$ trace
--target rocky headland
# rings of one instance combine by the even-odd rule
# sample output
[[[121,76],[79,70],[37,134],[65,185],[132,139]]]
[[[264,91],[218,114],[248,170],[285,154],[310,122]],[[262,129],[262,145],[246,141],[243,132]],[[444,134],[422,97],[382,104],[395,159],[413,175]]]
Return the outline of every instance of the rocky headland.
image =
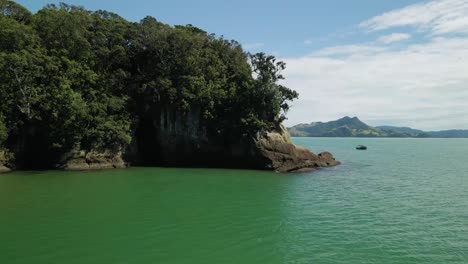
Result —
[[[90,11],[81,7],[62,3],[45,7],[34,14],[14,1],[0,0],[0,56],[0,151],[0,171],[47,169],[86,170],[124,168],[130,166],[207,167],[271,170],[281,172],[298,172],[339,164],[330,153],[315,154],[304,148],[293,145],[288,131],[281,125],[292,101],[299,97],[297,92],[281,84],[286,64],[265,53],[252,54],[243,50],[239,42],[209,33],[190,24],[171,26],[149,16],[138,22],[128,21],[117,14],[102,10]]]
[[[165,149],[161,152],[154,152],[153,163],[145,163],[141,154],[138,150],[138,146],[134,146],[125,152],[119,150],[103,150],[86,152],[82,150],[75,150],[67,154],[57,168],[68,170],[91,170],[121,168],[125,168],[131,165],[144,165],[159,164],[173,166],[242,168],[274,171],[282,173],[297,172],[306,172],[315,170],[319,168],[339,165],[331,153],[327,152],[316,154],[303,147],[294,145],[288,132],[284,126],[280,125],[273,131],[258,132],[255,137],[227,145],[215,145],[204,137],[199,138],[191,134],[190,130],[182,130],[166,133],[169,138],[165,138],[157,147]],[[191,137],[193,141],[186,141],[187,137]],[[155,158],[160,158],[158,162]],[[169,144],[162,144],[164,142]]]

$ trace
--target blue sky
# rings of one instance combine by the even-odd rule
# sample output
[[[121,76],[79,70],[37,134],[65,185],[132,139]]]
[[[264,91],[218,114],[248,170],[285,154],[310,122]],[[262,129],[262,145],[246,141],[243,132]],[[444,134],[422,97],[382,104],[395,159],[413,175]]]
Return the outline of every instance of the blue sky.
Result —
[[[119,14],[129,20],[138,21],[148,15],[152,16],[165,23],[173,25],[186,24],[192,24],[212,33],[240,41],[245,46],[254,50],[260,50],[285,56],[299,56],[318,48],[350,41],[359,41],[371,37],[366,35],[343,36],[363,20],[391,9],[402,7],[418,1],[412,0],[393,0],[389,1],[359,0],[348,1],[338,0],[316,1],[299,0],[285,1],[269,0],[254,1],[242,0],[233,1],[205,0],[192,1],[186,0],[156,1],[140,0],[99,1],[93,0],[70,0],[65,2],[83,6],[91,10],[103,9],[112,11]],[[17,2],[27,7],[32,11],[36,11],[48,3],[57,3],[61,1],[41,0],[21,0]]]
[[[337,119],[345,115],[357,116],[372,125],[398,125],[430,130],[457,128],[468,129],[468,36],[468,0],[370,0],[264,1],[232,1],[206,0],[192,1],[174,0],[170,1],[116,0],[69,0],[71,4],[81,5],[90,10],[105,9],[119,14],[129,20],[137,21],[148,15],[171,25],[192,24],[212,33],[240,41],[246,49],[252,52],[262,51],[275,55],[287,63],[284,84],[300,92],[300,99],[295,101],[288,115],[287,125]],[[16,1],[35,12],[47,3],[55,3],[59,1],[35,0]]]

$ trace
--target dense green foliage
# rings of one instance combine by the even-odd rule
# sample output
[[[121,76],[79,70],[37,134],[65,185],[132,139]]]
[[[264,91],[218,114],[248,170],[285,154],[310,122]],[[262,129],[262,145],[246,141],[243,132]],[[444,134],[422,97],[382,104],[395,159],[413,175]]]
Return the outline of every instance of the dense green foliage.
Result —
[[[104,11],[91,12],[80,7],[64,4],[47,6],[34,15],[20,5],[8,0],[0,0],[0,102],[0,144],[6,140],[9,145],[28,140],[41,141],[44,146],[57,153],[64,152],[78,145],[83,149],[124,147],[130,143],[133,131],[142,117],[154,114],[157,109],[170,109],[181,113],[196,112],[208,130],[231,137],[251,134],[263,129],[270,129],[284,119],[284,113],[289,109],[288,102],[298,96],[296,92],[278,84],[285,65],[262,53],[253,55],[245,53],[239,43],[217,37],[191,25],[171,27],[162,23],[151,17],[146,17],[138,23],[129,22],[115,14]]]

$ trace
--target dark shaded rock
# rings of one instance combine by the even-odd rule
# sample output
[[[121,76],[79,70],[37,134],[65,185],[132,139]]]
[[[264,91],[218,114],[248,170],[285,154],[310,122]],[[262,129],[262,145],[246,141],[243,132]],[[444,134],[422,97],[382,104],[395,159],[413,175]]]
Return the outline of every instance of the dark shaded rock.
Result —
[[[190,118],[185,123],[179,122],[173,123],[169,122],[163,127],[154,124],[155,130],[149,130],[147,135],[137,139],[142,140],[139,145],[135,144],[126,149],[125,156],[122,148],[108,149],[96,149],[89,151],[82,150],[80,146],[76,146],[69,152],[61,157],[61,161],[54,167],[66,170],[98,170],[103,169],[126,168],[130,162],[137,165],[191,167],[215,167],[270,170],[280,172],[301,172],[312,171],[322,167],[335,166],[339,164],[329,152],[324,152],[317,155],[305,148],[294,145],[288,132],[281,124],[275,130],[267,132],[260,132],[254,137],[244,137],[229,143],[208,137],[195,118]],[[11,157],[4,152],[0,152],[0,172],[6,172],[11,171]],[[143,157],[147,163],[138,163]],[[149,136],[153,136],[154,140],[147,141]],[[144,147],[144,151],[140,150]]]
[[[135,128],[133,135],[132,142],[129,146],[109,147],[100,149],[84,150],[79,144],[75,146],[67,154],[60,153],[56,155],[50,151],[42,151],[41,145],[35,144],[17,144],[16,150],[23,162],[14,163],[18,169],[35,169],[34,165],[44,163],[44,169],[57,168],[67,170],[94,170],[120,168],[125,168],[130,164],[140,166],[206,167],[269,170],[280,172],[300,172],[311,171],[321,167],[335,166],[339,164],[328,151],[317,155],[305,148],[294,145],[288,131],[280,124],[272,131],[259,132],[255,136],[231,134],[210,129],[200,118],[200,113],[195,109],[187,113],[180,113],[172,109],[163,108],[151,111],[141,118]],[[0,159],[0,171],[9,171],[9,167],[4,159]]]
[[[259,132],[255,136],[227,134],[209,128],[209,124],[201,119],[200,109],[194,107],[188,112],[180,112],[172,107],[156,107],[149,109],[140,109],[140,117],[136,125],[132,143],[125,150],[124,159],[133,165],[142,166],[206,167],[272,170],[283,172],[311,170],[320,167],[332,166],[338,164],[331,155],[325,154],[318,156],[304,148],[295,146],[292,142],[289,134],[285,128],[280,125],[273,132]]]

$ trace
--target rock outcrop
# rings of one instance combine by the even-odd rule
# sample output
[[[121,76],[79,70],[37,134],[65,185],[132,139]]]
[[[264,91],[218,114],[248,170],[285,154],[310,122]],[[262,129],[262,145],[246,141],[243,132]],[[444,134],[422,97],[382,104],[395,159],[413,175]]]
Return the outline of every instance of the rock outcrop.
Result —
[[[11,157],[10,156],[7,152],[0,150],[0,173],[4,173],[12,171],[9,165]]]
[[[208,132],[208,128],[200,121],[199,112],[195,111],[184,114],[173,111],[157,111],[142,119],[133,134],[132,142],[129,146],[111,147],[86,151],[78,144],[65,154],[42,156],[40,145],[34,144],[26,148],[27,144],[19,144],[15,149],[16,164],[2,152],[0,152],[0,172],[10,171],[10,164],[14,164],[19,169],[36,169],[31,165],[40,165],[44,163],[46,169],[53,168],[68,170],[92,170],[124,168],[130,164],[138,166],[206,167],[268,170],[280,172],[301,172],[314,170],[321,167],[334,166],[340,164],[330,153],[326,152],[317,155],[305,148],[294,145],[288,132],[284,126],[278,125],[275,130],[259,132],[254,136],[240,135],[227,135],[217,131]]]
[[[305,148],[293,144],[288,132],[284,126],[280,125],[275,131],[260,133],[257,136],[255,140],[256,146],[263,160],[265,169],[270,169],[279,172],[300,172],[311,171],[321,167],[326,167],[335,166],[341,164],[328,152],[324,152],[317,155]]]
[[[136,132],[136,143],[125,156],[136,157],[128,159],[132,164],[153,166],[157,165],[168,166],[211,167],[268,170],[282,172],[309,171],[321,167],[335,166],[339,164],[330,153],[323,153],[316,155],[305,148],[294,145],[286,128],[279,124],[274,131],[257,133],[254,137],[240,136],[236,138],[231,135],[215,134],[208,134],[208,128],[201,122],[199,112],[195,110],[184,114],[166,109],[160,109],[146,117],[146,122],[141,122]]]
[[[103,169],[126,168],[127,164],[122,157],[122,152],[119,150],[109,150],[93,150],[88,152],[81,150],[74,150],[64,156],[63,161],[57,167],[67,170],[99,170]]]

